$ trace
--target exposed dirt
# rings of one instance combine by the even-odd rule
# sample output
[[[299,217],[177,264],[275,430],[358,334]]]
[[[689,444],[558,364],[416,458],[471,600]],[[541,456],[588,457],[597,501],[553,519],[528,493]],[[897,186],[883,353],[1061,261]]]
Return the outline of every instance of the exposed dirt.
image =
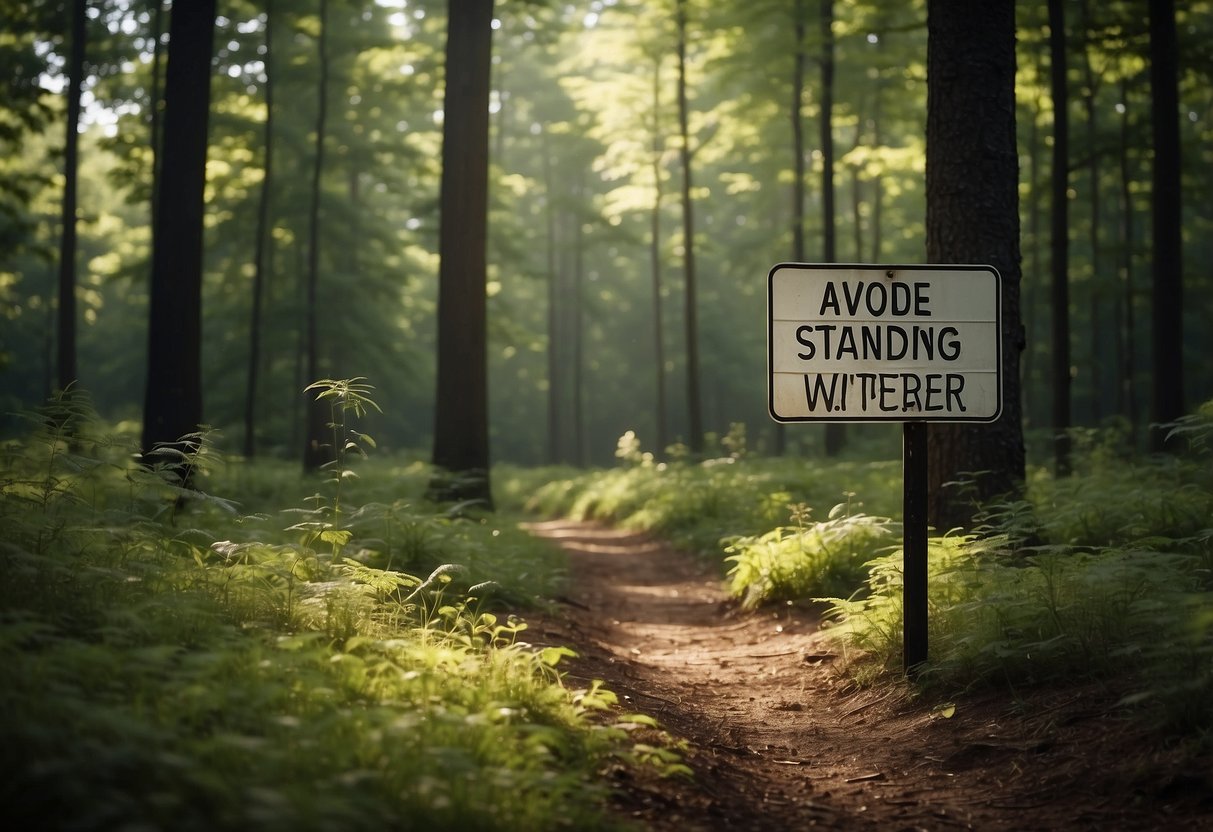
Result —
[[[571,555],[571,588],[559,615],[529,617],[531,642],[572,646],[581,656],[566,666],[573,681],[602,679],[629,711],[652,714],[670,734],[689,742],[685,758],[696,774],[693,780],[639,776],[619,770],[618,810],[650,830],[797,830],[811,827],[839,830],[1213,830],[1213,771],[1207,759],[1196,766],[1177,749],[1164,747],[1113,707],[1118,693],[1097,686],[971,695],[946,703],[915,695],[901,682],[858,691],[841,671],[842,658],[820,632],[813,612],[794,608],[751,614],[735,611],[711,567],[638,534],[560,520],[529,525],[532,534],[559,542]]]

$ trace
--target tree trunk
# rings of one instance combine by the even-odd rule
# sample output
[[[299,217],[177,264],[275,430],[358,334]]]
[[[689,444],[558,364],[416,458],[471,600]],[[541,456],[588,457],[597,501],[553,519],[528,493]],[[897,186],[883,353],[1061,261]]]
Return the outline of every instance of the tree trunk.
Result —
[[[158,445],[172,446],[182,437],[197,430],[202,420],[201,365],[201,300],[204,199],[212,53],[216,0],[198,0],[175,5],[171,14],[169,55],[166,69],[161,192],[173,194],[174,199],[158,201],[153,244],[153,260],[149,304],[148,360],[142,440],[144,455],[151,456]]]
[[[655,368],[655,456],[662,457],[668,444],[666,396],[666,380],[664,338],[664,324],[662,290],[661,227],[661,211],[663,194],[662,175],[662,146],[660,108],[661,56],[654,61],[653,94],[652,167],[654,179],[654,199],[650,214],[650,264],[652,288],[653,329]]]
[[[151,153],[151,178],[150,205],[152,233],[154,238],[158,210],[162,155],[162,122],[161,71],[163,51],[162,41],[164,6],[163,0],[154,0],[155,9],[152,21],[152,30],[154,39],[149,100],[150,107],[149,142]]]
[[[791,193],[791,223],[792,241],[791,262],[804,262],[806,257],[805,234],[805,220],[806,174],[803,105],[807,57],[805,45],[806,28],[804,0],[793,0],[792,15],[792,28],[794,41],[792,83],[789,114],[791,126],[791,142],[793,179]],[[774,455],[781,456],[786,453],[787,437],[787,426],[776,422]]]
[[[274,17],[273,0],[265,0],[265,49],[263,57],[266,75],[265,92],[266,117],[263,128],[264,161],[263,176],[259,195],[254,250],[254,273],[252,283],[252,308],[249,332],[250,337],[244,415],[244,439],[243,452],[246,459],[255,456],[255,433],[256,399],[258,387],[261,357],[262,310],[266,267],[266,244],[268,233],[271,184],[273,171],[273,70],[271,63],[273,55],[272,29]]]
[[[493,0],[449,0],[440,203],[437,389],[432,463],[443,471],[431,485],[431,495],[439,499],[476,500],[491,508],[488,414],[486,264],[489,113]]]
[[[823,262],[836,263],[836,213],[834,180],[834,148],[832,128],[832,112],[835,68],[834,57],[834,43],[832,30],[833,14],[833,0],[821,0],[821,84],[820,143],[823,160],[822,169]]]
[[[48,290],[48,296],[44,305],[44,326],[43,341],[41,347],[41,398],[46,401],[54,394],[56,379],[56,317],[58,312]]]
[[[1054,137],[1052,153],[1051,247],[1052,359],[1054,461],[1057,476],[1065,476],[1070,473],[1071,379],[1068,266],[1068,103],[1066,79],[1064,11],[1061,0],[1048,0],[1050,39],[1050,73],[1054,120]]]
[[[296,241],[294,248],[295,273],[293,305],[292,309],[298,317],[298,325],[295,330],[295,347],[292,371],[293,381],[291,388],[292,395],[302,390],[311,383],[306,377],[307,332],[304,319],[305,315],[301,314],[306,307],[307,275],[305,247],[301,241]],[[290,434],[288,447],[295,448],[301,447],[303,433],[306,429],[307,413],[309,409],[305,400],[302,410],[292,402],[289,416]]]
[[[575,214],[573,233],[573,264],[570,291],[570,328],[572,332],[573,349],[571,358],[572,370],[572,400],[573,458],[576,466],[586,467],[588,453],[584,406],[584,255],[584,239],[583,226],[579,214]],[[579,212],[584,193],[584,173],[580,171],[574,184],[575,203]]]
[[[1122,216],[1122,260],[1121,267],[1122,281],[1123,313],[1118,318],[1118,327],[1123,325],[1123,331],[1118,338],[1121,348],[1120,370],[1124,399],[1122,412],[1128,413],[1131,446],[1137,449],[1139,441],[1139,422],[1136,379],[1136,324],[1133,271],[1133,255],[1135,232],[1132,190],[1133,182],[1129,161],[1130,135],[1128,89],[1129,81],[1127,77],[1121,78],[1120,162],[1120,173]]]
[[[791,254],[793,262],[804,262],[806,256],[805,225],[806,174],[803,105],[807,56],[805,47],[806,27],[803,0],[794,0],[793,13],[794,56],[790,115],[791,127],[793,166],[792,201],[792,249]]]
[[[687,0],[676,0],[677,54],[678,75],[677,92],[680,135],[681,139],[683,231],[684,251],[686,371],[689,447],[693,454],[701,454],[704,449],[699,363],[697,285],[692,194],[692,178],[687,91],[686,57],[687,45]]]
[[[1022,360],[1022,377],[1025,388],[1022,400],[1025,418],[1029,425],[1045,424],[1046,418],[1041,410],[1040,399],[1037,395],[1038,387],[1035,383],[1036,367],[1040,352],[1038,345],[1043,327],[1039,326],[1042,273],[1042,262],[1040,238],[1041,212],[1041,146],[1039,121],[1042,110],[1039,96],[1033,99],[1027,151],[1028,171],[1028,236],[1030,248],[1028,253],[1029,279],[1022,286],[1022,304],[1024,311],[1026,349]]]
[[[327,51],[327,22],[328,0],[319,0],[319,29],[317,43],[318,75],[318,98],[315,125],[314,155],[310,190],[309,227],[306,272],[305,303],[305,386],[319,380],[318,290],[320,251],[320,209],[327,123],[327,92],[329,72],[329,59]],[[305,393],[305,430],[302,462],[305,473],[315,471],[335,459],[336,449],[331,446],[331,437],[327,428],[328,408],[309,393]]]
[[[1149,3],[1150,41],[1150,69],[1154,162],[1152,182],[1153,262],[1152,286],[1153,306],[1153,396],[1152,423],[1160,426],[1173,422],[1184,414],[1183,361],[1182,341],[1183,325],[1180,148],[1178,121],[1178,43],[1173,0],[1153,0]],[[1151,430],[1151,448],[1155,451],[1166,450],[1166,427]]]
[[[86,0],[73,0],[71,15],[71,45],[68,72],[69,78],[65,134],[64,169],[65,180],[62,207],[62,232],[60,244],[58,282],[58,329],[57,384],[59,390],[64,391],[78,379],[76,314],[77,206],[79,155],[78,133],[81,105],[81,90],[85,72]]]
[[[1086,138],[1088,157],[1087,179],[1088,185],[1090,266],[1091,274],[1089,282],[1090,374],[1091,401],[1090,408],[1092,424],[1098,425],[1103,415],[1103,373],[1101,369],[1105,327],[1101,325],[1101,287],[1104,280],[1100,262],[1100,215],[1099,154],[1097,150],[1097,137],[1096,80],[1089,52],[1092,25],[1088,0],[1080,0],[1080,27],[1083,33],[1083,69],[1085,82],[1082,97],[1086,120]]]
[[[547,332],[548,336],[547,357],[548,390],[547,407],[547,456],[549,464],[555,465],[561,462],[561,448],[560,387],[558,326],[559,322],[559,270],[557,264],[557,231],[554,188],[555,178],[552,169],[551,156],[546,129],[543,138],[544,149],[543,164],[546,199],[547,268],[548,274],[547,305]]]
[[[823,161],[822,166],[823,263],[837,263],[836,244],[836,215],[834,180],[834,148],[832,126],[832,113],[835,70],[833,24],[833,0],[821,0],[820,13],[821,53],[821,97],[820,138]],[[829,422],[825,424],[824,449],[826,457],[838,456],[845,445],[845,426],[841,423]]]
[[[931,424],[929,431],[929,522],[940,531],[971,524],[974,512],[973,498],[982,501],[1021,489],[1024,476],[1024,448],[1020,405],[1019,362],[1024,340],[1019,311],[1018,179],[1015,124],[1015,4],[1010,0],[976,5],[968,0],[928,0],[927,211],[927,256],[930,263],[991,264],[1002,276],[1002,331],[1003,411],[998,421],[987,425]],[[973,493],[945,485],[965,478],[972,479]]]
[[[871,236],[871,263],[882,263],[882,216],[883,186],[879,165],[872,180],[871,201],[872,205]],[[882,80],[878,78],[875,87],[873,105],[871,144],[872,150],[878,150],[881,146],[881,101],[883,93],[883,85]]]
[[[560,462],[570,465],[576,464],[577,430],[574,402],[576,397],[576,351],[573,347],[576,336],[576,305],[575,244],[577,208],[576,196],[572,189],[565,187],[563,196],[565,204],[557,220],[557,238],[560,243],[557,255],[557,299],[555,307],[558,315],[556,326],[557,361],[556,374],[560,381],[559,388],[560,395],[557,401],[562,428],[561,435]],[[562,179],[569,179],[567,172]]]

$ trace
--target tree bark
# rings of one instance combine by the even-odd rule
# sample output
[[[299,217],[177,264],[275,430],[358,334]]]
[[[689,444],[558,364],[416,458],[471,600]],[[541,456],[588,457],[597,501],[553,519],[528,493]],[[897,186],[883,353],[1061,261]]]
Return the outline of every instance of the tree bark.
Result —
[[[832,115],[835,67],[833,30],[833,0],[821,0],[820,10],[821,56],[821,95],[820,138],[823,161],[822,174],[823,263],[837,263],[836,244],[836,211],[834,181],[834,147],[832,125]],[[845,445],[845,424],[828,421],[825,426],[824,449],[826,457],[838,456]]]
[[[1058,477],[1070,474],[1071,380],[1068,263],[1068,159],[1069,152],[1068,105],[1066,77],[1064,12],[1061,0],[1048,0],[1050,39],[1050,74],[1054,119],[1051,183],[1051,264],[1053,417],[1052,422],[1055,470]]]
[[[447,475],[436,476],[430,494],[438,499],[475,500],[491,508],[488,414],[486,264],[489,117],[493,0],[449,0],[440,203],[437,389],[432,463]]]
[[[1121,356],[1120,372],[1122,380],[1121,388],[1124,398],[1122,411],[1128,415],[1131,447],[1137,448],[1139,440],[1139,415],[1136,379],[1136,328],[1135,292],[1133,274],[1133,251],[1135,240],[1135,226],[1133,218],[1132,175],[1130,169],[1129,79],[1121,77],[1121,97],[1120,142],[1119,151],[1122,218],[1122,256],[1121,260],[1123,311],[1118,317],[1118,327],[1124,327],[1118,338]]]
[[[927,213],[927,255],[930,263],[991,264],[1002,276],[1003,412],[998,421],[984,425],[931,424],[929,432],[929,522],[940,531],[971,524],[978,502],[1021,489],[1024,476],[1024,448],[1020,409],[1019,364],[1023,341],[1019,306],[1018,181],[1015,123],[1015,5],[1012,0],[975,4],[967,0],[928,0]],[[972,491],[944,485],[963,478],[971,479]]]
[[[254,273],[252,281],[252,306],[249,334],[250,338],[244,413],[244,437],[243,452],[246,459],[255,456],[256,400],[260,373],[262,313],[266,266],[266,243],[268,234],[271,186],[273,171],[273,69],[271,65],[273,54],[273,23],[274,15],[273,0],[265,0],[265,51],[263,56],[266,78],[264,89],[265,95],[266,117],[263,127],[263,143],[264,147],[263,176],[259,195],[254,250]]]
[[[1080,28],[1083,33],[1082,50],[1084,82],[1082,100],[1086,118],[1085,130],[1088,158],[1087,170],[1088,186],[1090,267],[1091,273],[1089,282],[1090,378],[1091,400],[1090,408],[1092,424],[1098,425],[1104,413],[1103,390],[1104,386],[1102,369],[1105,328],[1101,323],[1101,300],[1104,278],[1100,261],[1100,227],[1101,205],[1099,179],[1098,126],[1098,111],[1096,107],[1096,95],[1097,83],[1090,55],[1092,25],[1089,0],[1080,0]]]
[[[585,421],[584,402],[585,395],[584,386],[584,239],[583,224],[579,214],[575,214],[572,238],[573,246],[573,262],[570,296],[569,324],[572,335],[572,402],[573,460],[578,467],[586,466],[588,457],[587,428]],[[584,195],[584,172],[579,172],[574,183],[574,192],[578,210]]]
[[[166,70],[161,192],[173,194],[174,198],[157,202],[149,306],[148,362],[142,442],[145,457],[151,456],[159,445],[173,446],[184,436],[197,430],[202,420],[201,363],[201,292],[203,257],[203,223],[212,50],[216,0],[199,0],[174,5],[170,22],[170,46]]]
[[[81,92],[85,69],[86,29],[86,0],[73,0],[71,15],[71,42],[68,72],[69,79],[65,133],[64,174],[65,180],[62,205],[62,231],[60,243],[58,283],[58,324],[57,383],[59,390],[64,391],[78,379],[76,314],[77,207],[79,155],[78,133],[81,107]]]
[[[807,56],[805,44],[806,28],[804,0],[793,0],[792,13],[792,29],[794,42],[791,98],[790,103],[791,142],[793,179],[791,193],[791,226],[792,238],[791,261],[803,263],[806,257],[805,236],[805,217],[806,175],[804,132],[804,97]],[[773,455],[780,456],[786,454],[787,436],[787,427],[782,423],[775,423]]]
[[[803,102],[805,87],[805,73],[807,58],[805,45],[806,25],[804,17],[803,0],[794,0],[793,11],[794,59],[793,68],[791,106],[790,112],[793,164],[792,203],[792,261],[803,262],[806,256],[805,231],[805,205],[806,191],[805,174],[806,170],[805,155]]]
[[[162,157],[162,114],[163,100],[161,94],[161,76],[164,50],[162,45],[164,4],[163,0],[154,0],[155,9],[152,19],[152,28],[154,40],[149,98],[150,117],[149,122],[149,144],[151,152],[151,180],[150,203],[152,232],[154,237],[158,210]]]
[[[549,464],[555,465],[561,462],[561,435],[563,427],[560,414],[559,332],[559,274],[557,255],[557,230],[555,200],[555,178],[552,168],[551,152],[545,130],[543,137],[543,166],[546,200],[547,271],[548,275],[547,298],[547,365],[548,385],[547,408],[547,456]]]
[[[1150,70],[1154,163],[1152,180],[1153,294],[1153,393],[1152,422],[1160,426],[1173,422],[1184,414],[1183,359],[1183,317],[1180,167],[1180,143],[1178,123],[1178,42],[1173,0],[1149,0]],[[1166,428],[1158,427],[1151,431],[1151,448],[1155,451],[1166,451]]]
[[[683,231],[684,251],[686,371],[689,447],[693,454],[701,454],[704,449],[699,361],[697,287],[692,190],[692,175],[687,88],[686,56],[687,46],[687,0],[676,0],[677,56],[678,75],[677,90],[679,125],[681,139]]]
[[[305,386],[319,380],[318,292],[320,252],[320,210],[327,124],[327,93],[329,73],[329,58],[327,50],[327,22],[328,0],[319,0],[319,28],[317,44],[318,74],[318,96],[315,126],[314,155],[311,179],[304,315],[305,345]],[[302,463],[305,472],[315,471],[335,458],[336,449],[331,446],[331,438],[327,429],[328,408],[309,393],[304,393],[305,429]]]
[[[650,213],[650,263],[652,295],[655,378],[655,455],[659,457],[663,455],[668,444],[668,419],[666,403],[666,380],[664,339],[664,321],[662,292],[661,223],[661,212],[663,196],[662,173],[662,146],[660,110],[661,99],[660,92],[662,59],[658,56],[654,62],[653,95],[652,156],[652,170],[654,178],[654,198]]]
[[[1052,417],[1046,417],[1036,393],[1038,386],[1035,382],[1037,360],[1041,352],[1037,345],[1043,337],[1040,323],[1041,311],[1041,285],[1043,276],[1041,245],[1041,143],[1040,116],[1043,110],[1039,95],[1032,101],[1031,120],[1027,150],[1028,170],[1028,236],[1030,243],[1028,258],[1030,279],[1023,284],[1021,302],[1025,324],[1025,342],[1032,346],[1025,350],[1022,361],[1022,376],[1025,386],[1022,403],[1025,419],[1029,425],[1044,424]]]

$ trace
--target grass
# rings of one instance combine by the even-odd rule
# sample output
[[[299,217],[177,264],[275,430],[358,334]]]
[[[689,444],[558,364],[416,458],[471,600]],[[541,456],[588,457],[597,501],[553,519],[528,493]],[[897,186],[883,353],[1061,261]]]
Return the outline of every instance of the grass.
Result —
[[[781,601],[795,601],[818,594],[851,592],[865,577],[868,563],[901,532],[889,518],[847,513],[843,504],[835,507],[826,521],[810,522],[807,507],[796,507],[791,514],[796,526],[780,526],[762,535],[739,537],[725,546],[726,562],[733,564],[729,571],[729,589],[745,609],[753,609],[763,604]]]
[[[847,460],[823,466],[818,460],[760,458],[737,452],[699,462],[685,457],[659,462],[640,450],[633,438],[620,439],[620,467],[589,472],[558,468],[540,469],[538,473],[506,471],[505,499],[526,511],[543,515],[598,520],[659,535],[683,548],[713,559],[719,558],[722,540],[766,533],[788,518],[790,509],[808,505],[819,514],[828,514],[835,505],[844,505],[847,512],[887,516],[899,511],[901,460]]]
[[[521,533],[508,511],[493,516],[424,502],[430,469],[419,461],[362,456],[370,441],[333,415],[343,453],[322,477],[301,478],[293,466],[222,459],[210,435],[192,436],[176,463],[149,470],[133,463],[133,436],[99,428],[84,396],[76,392],[29,416],[30,434],[0,448],[0,686],[1,792],[8,818],[47,828],[174,827],[189,829],[606,829],[604,769],[648,763],[667,773],[684,770],[669,749],[652,745],[651,719],[619,714],[613,695],[599,684],[567,689],[557,664],[567,650],[529,646],[522,612],[559,592],[565,569],[560,552]],[[1025,685],[1081,679],[1106,679],[1139,714],[1206,747],[1213,732],[1213,470],[1208,452],[1213,412],[1208,406],[1179,426],[1190,447],[1183,457],[1137,459],[1123,456],[1115,434],[1085,433],[1070,479],[1034,472],[1022,501],[987,506],[980,530],[930,540],[930,666],[921,683],[950,691],[981,685]],[[829,599],[831,628],[861,678],[898,673],[901,653],[901,569],[898,539],[900,460],[770,460],[750,456],[736,442],[718,459],[656,461],[625,436],[617,468],[601,472],[497,470],[499,506],[603,521],[649,531],[715,560],[741,606]],[[184,469],[202,491],[180,487]]]
[[[556,664],[568,650],[527,645],[524,620],[509,613],[558,585],[560,554],[501,519],[456,518],[414,499],[426,472],[415,465],[340,459],[340,505],[329,481],[303,480],[272,465],[223,462],[207,436],[197,436],[182,457],[203,494],[181,489],[178,467],[150,471],[134,464],[129,438],[101,432],[83,395],[76,392],[29,416],[32,432],[0,452],[0,728],[4,816],[33,829],[125,828],[334,830],[439,828],[476,830],[609,829],[618,826],[604,811],[604,768],[649,763],[666,772],[682,770],[675,756],[654,745],[650,719],[619,714],[612,694],[595,683],[584,689],[567,688]]]
[[[921,683],[953,691],[981,685],[1027,685],[1099,678],[1126,692],[1124,702],[1163,730],[1209,742],[1213,737],[1213,611],[1213,407],[1210,403],[1172,428],[1188,445],[1184,454],[1143,458],[1129,455],[1123,435],[1115,429],[1076,432],[1073,476],[1055,479],[1045,470],[1032,471],[1024,500],[987,506],[973,535],[933,536],[929,541],[930,660]],[[849,665],[860,681],[900,672],[902,643],[900,516],[900,461],[757,460],[742,453],[697,463],[683,458],[659,464],[624,436],[616,469],[587,473],[561,472],[546,485],[529,484],[527,507],[543,513],[602,520],[652,532],[720,563],[733,596],[746,609],[777,602],[826,602],[830,631],[853,660]]]

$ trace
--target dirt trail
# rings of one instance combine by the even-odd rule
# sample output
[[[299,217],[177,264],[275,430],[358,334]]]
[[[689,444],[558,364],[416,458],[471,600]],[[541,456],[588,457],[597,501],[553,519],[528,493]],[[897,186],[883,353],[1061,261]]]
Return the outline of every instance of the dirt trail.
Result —
[[[532,534],[559,542],[570,555],[570,589],[559,616],[529,617],[532,642],[573,646],[581,656],[568,667],[573,680],[603,679],[628,710],[652,714],[670,734],[690,742],[685,761],[695,770],[694,783],[621,774],[620,809],[652,830],[797,830],[811,827],[840,830],[1098,830],[1213,829],[1213,790],[1202,772],[1188,773],[1142,751],[1131,726],[1109,715],[1112,692],[1091,689],[1036,692],[1014,715],[1005,696],[992,694],[960,701],[949,718],[940,703],[912,699],[900,686],[855,692],[837,668],[840,658],[822,635],[812,614],[800,608],[746,615],[732,610],[717,575],[694,559],[638,534],[561,520],[528,525]],[[1148,789],[1137,783],[1144,766],[1151,767]]]

